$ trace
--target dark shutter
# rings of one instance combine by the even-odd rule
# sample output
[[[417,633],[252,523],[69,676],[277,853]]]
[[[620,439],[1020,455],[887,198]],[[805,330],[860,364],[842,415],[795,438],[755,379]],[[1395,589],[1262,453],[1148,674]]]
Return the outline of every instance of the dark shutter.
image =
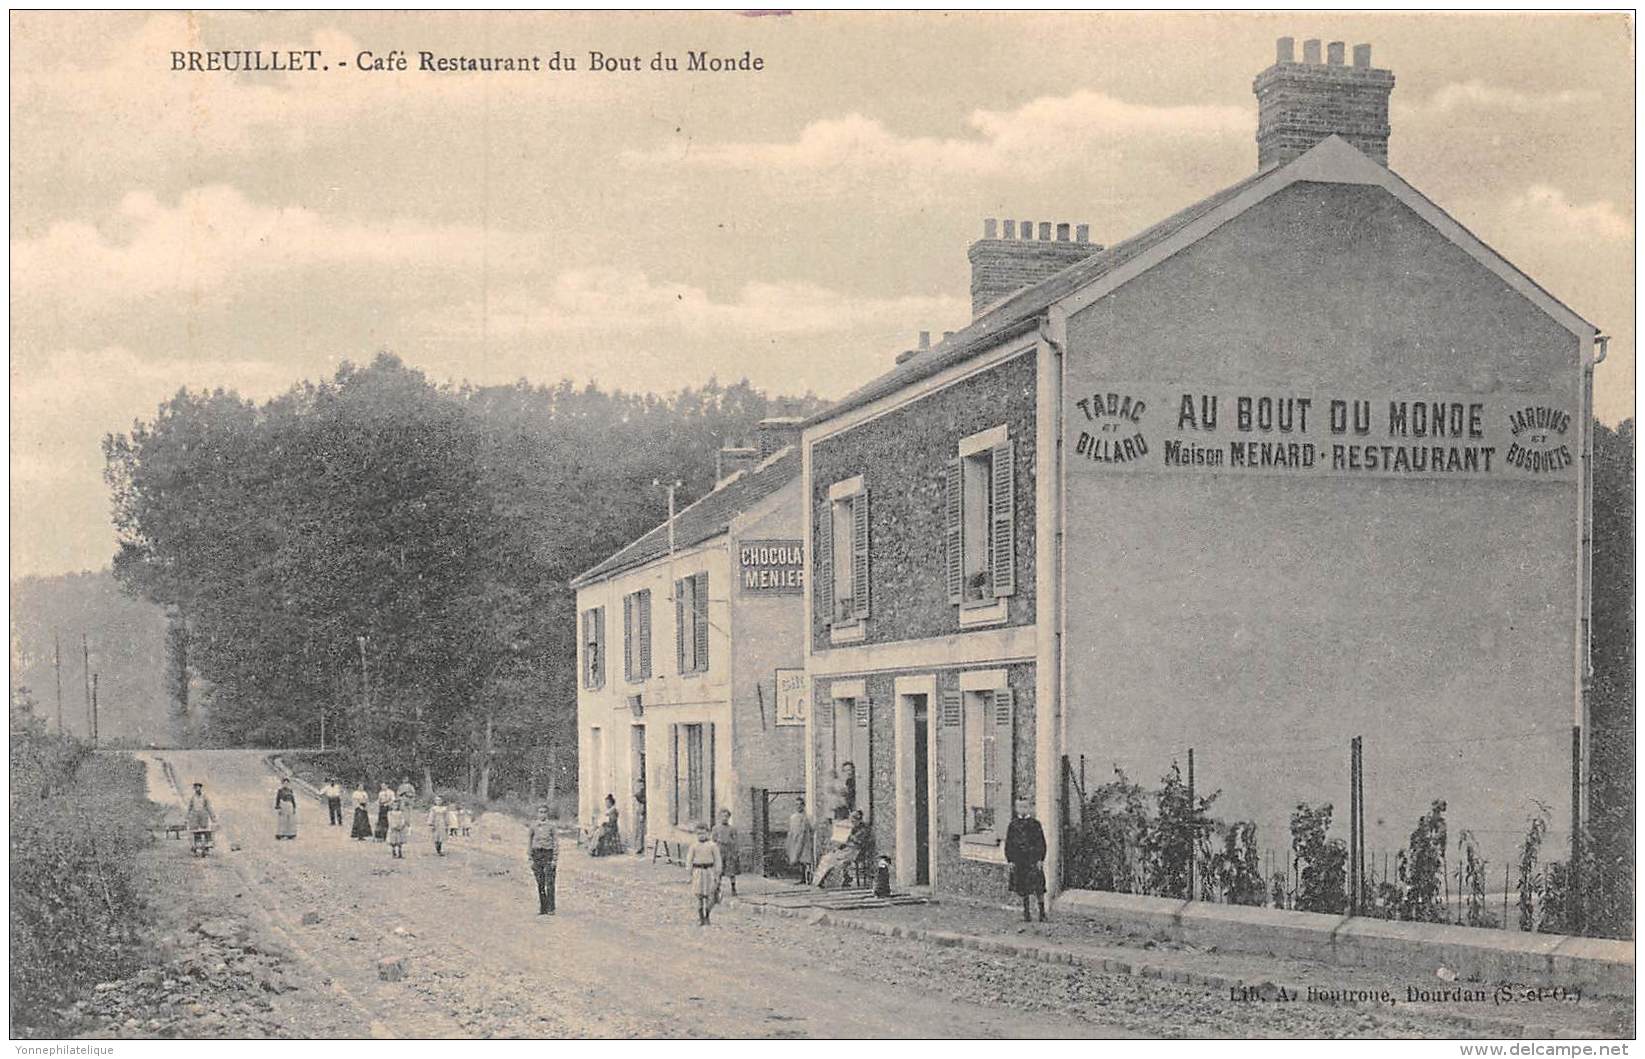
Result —
[[[709,667],[709,623],[708,578],[707,571],[693,576],[694,588],[694,670],[705,673]]]
[[[963,460],[954,458],[948,465],[946,479],[946,533],[946,570],[948,597],[951,604],[963,603],[964,574],[963,547]]]
[[[579,644],[582,662],[582,687],[587,688],[592,687],[592,681],[591,654],[589,649],[590,635],[590,613],[587,609],[581,613],[581,632]]]
[[[680,806],[679,741],[679,724],[668,725],[671,767],[670,798],[670,823],[677,826],[680,822],[679,811]]]
[[[634,618],[633,614],[635,599],[633,594],[624,595],[623,602],[625,679],[631,682],[635,680],[634,654]]]
[[[650,678],[652,674],[651,627],[651,590],[645,589],[639,595],[638,604],[639,678],[642,680]]]
[[[594,609],[593,614],[594,636],[593,671],[594,688],[603,687],[605,673],[607,668],[606,664],[604,607]]]
[[[717,822],[715,775],[715,725],[711,722],[703,726],[706,730],[706,744],[704,752],[704,766],[706,786],[704,800],[707,807],[707,822],[711,826]]]
[[[991,553],[989,557],[993,593],[996,597],[1012,595],[1015,589],[1014,504],[1014,449],[1011,441],[1007,440],[992,448],[992,471],[993,479],[991,521]]]
[[[868,618],[869,612],[869,534],[868,494],[865,488],[854,495],[851,505],[853,517],[853,546],[852,563],[853,617],[860,620]]]
[[[825,499],[818,521],[820,536],[815,545],[814,554],[813,590],[823,626],[831,625],[834,619],[833,589],[834,583],[831,560],[832,552],[832,501]]]
[[[964,738],[962,694],[958,691],[941,692],[941,724],[937,733],[940,773],[941,820],[945,833],[952,835],[964,834]]]
[[[686,581],[682,579],[674,581],[675,618],[677,657],[677,672],[682,674],[686,672],[685,657],[686,629],[686,614],[684,597]]]
[[[1015,763],[1014,724],[1014,692],[1009,687],[993,691],[992,716],[995,752],[994,764],[995,792],[994,811],[995,829],[1002,832],[1012,816]]]

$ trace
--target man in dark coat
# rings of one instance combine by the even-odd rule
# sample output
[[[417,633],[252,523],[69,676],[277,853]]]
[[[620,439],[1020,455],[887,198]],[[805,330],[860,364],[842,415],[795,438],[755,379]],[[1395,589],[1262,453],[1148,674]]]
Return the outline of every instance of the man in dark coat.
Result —
[[[1046,921],[1045,899],[1046,883],[1042,863],[1046,854],[1046,841],[1041,823],[1033,816],[1028,802],[1020,800],[1015,803],[1015,815],[1008,827],[1005,840],[1004,855],[1010,866],[1010,891],[1021,896],[1024,921],[1031,921],[1029,896],[1036,898],[1040,922]]]

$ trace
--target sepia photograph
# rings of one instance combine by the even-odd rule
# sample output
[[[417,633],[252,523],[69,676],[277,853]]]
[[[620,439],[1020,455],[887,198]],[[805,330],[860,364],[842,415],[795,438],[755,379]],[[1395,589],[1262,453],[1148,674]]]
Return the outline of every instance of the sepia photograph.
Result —
[[[317,1041],[386,1056],[420,1041],[1071,1040],[1329,1042],[1403,1042],[1460,1055],[1628,1055],[1636,1016],[1636,11],[9,11],[9,1034],[20,1057],[174,1054],[181,1041]]]

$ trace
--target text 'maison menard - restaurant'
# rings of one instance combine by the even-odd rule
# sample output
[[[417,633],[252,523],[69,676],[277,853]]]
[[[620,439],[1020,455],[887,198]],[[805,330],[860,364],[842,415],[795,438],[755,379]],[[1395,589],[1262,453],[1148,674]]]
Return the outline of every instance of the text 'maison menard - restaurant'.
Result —
[[[995,897],[1002,892],[1002,836],[1014,798],[1033,802],[1052,846],[1046,873],[1058,886],[1061,827],[1080,813],[1080,793],[1123,773],[1147,787],[1192,755],[1198,792],[1218,791],[1216,817],[1255,823],[1258,844],[1284,851],[1295,806],[1334,804],[1341,837],[1350,805],[1349,741],[1362,737],[1365,848],[1398,850],[1429,805],[1443,799],[1452,829],[1469,828],[1493,865],[1507,862],[1539,803],[1552,808],[1549,847],[1568,850],[1572,812],[1582,812],[1588,635],[1586,524],[1591,372],[1604,347],[1598,332],[1388,168],[1390,72],[1372,67],[1369,49],[1280,40],[1276,62],[1256,77],[1258,165],[1250,176],[1125,241],[1102,247],[1085,226],[992,220],[970,250],[974,321],[804,423],[799,476],[809,554],[803,663],[812,683],[804,772],[812,806],[847,760],[856,767],[857,797],[900,884]]]

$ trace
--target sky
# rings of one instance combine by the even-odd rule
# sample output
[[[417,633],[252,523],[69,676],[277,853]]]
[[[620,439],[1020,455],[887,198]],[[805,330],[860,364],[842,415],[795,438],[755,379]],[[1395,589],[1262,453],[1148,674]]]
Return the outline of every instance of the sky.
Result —
[[[388,349],[439,381],[551,383],[563,378],[638,391],[747,378],[768,391],[837,397],[886,369],[919,332],[958,329],[969,320],[967,248],[990,216],[1090,224],[1092,241],[1111,245],[1256,169],[1254,75],[1273,62],[1277,36],[1371,43],[1374,65],[1392,70],[1390,167],[1614,340],[1596,376],[1596,412],[1608,423],[1634,414],[1634,68],[1632,20],[1621,15],[850,13],[749,16],[719,13],[11,13],[11,566],[13,577],[106,567],[115,549],[100,440],[146,418],[180,388],[228,388],[260,400]],[[328,70],[265,73],[173,72],[173,50],[314,49]],[[417,53],[572,57],[576,71],[482,74],[419,72]],[[689,72],[690,52],[764,60],[761,71]],[[409,54],[409,71],[357,69],[360,51]],[[590,52],[641,59],[639,71],[590,69]],[[658,53],[679,60],[676,73],[645,69]]]

